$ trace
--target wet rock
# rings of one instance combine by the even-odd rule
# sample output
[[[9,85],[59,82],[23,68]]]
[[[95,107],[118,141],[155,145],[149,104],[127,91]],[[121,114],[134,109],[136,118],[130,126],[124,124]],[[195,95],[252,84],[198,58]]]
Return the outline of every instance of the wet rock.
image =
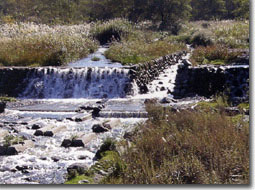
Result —
[[[4,112],[6,107],[6,103],[4,102],[0,102],[0,113],[3,113]]]
[[[60,159],[60,157],[54,156],[55,157],[51,157],[51,158],[54,162],[58,162]]]
[[[30,148],[33,148],[34,146],[34,142],[31,140],[26,140],[21,144],[13,145],[13,146],[16,150],[18,153],[24,152],[26,150]]]
[[[16,147],[8,147],[6,151],[6,155],[8,156],[17,155],[18,153],[16,149],[14,148]]]
[[[34,133],[34,136],[43,136],[44,135],[43,131],[39,130],[35,130],[37,131]]]
[[[111,129],[109,129],[104,126],[102,125],[104,124],[96,124],[94,125],[93,125],[92,129],[94,133],[101,133],[109,131]]]
[[[37,130],[41,128],[42,127],[38,124],[33,124],[32,127],[33,130]]]
[[[103,123],[104,128],[108,129],[109,130],[114,129],[112,128],[118,127],[121,123],[122,122],[118,119],[113,120],[109,121]]]
[[[7,147],[3,146],[0,146],[0,156],[2,156],[6,155]]]
[[[84,147],[84,144],[82,140],[78,139],[79,140],[76,139],[72,141],[71,146],[72,147]]]
[[[176,103],[177,101],[171,98],[167,97],[166,97],[162,99],[161,102],[163,104],[172,103]]]
[[[43,136],[49,137],[53,137],[54,135],[52,131],[47,131],[45,132],[44,132]]]
[[[67,148],[71,146],[72,142],[72,141],[68,139],[64,139],[61,145],[61,147],[63,147]]]
[[[79,174],[85,174],[88,169],[89,168],[85,165],[81,163],[76,163],[71,165],[67,168],[68,174],[75,172],[77,172]]]
[[[87,156],[81,155],[77,157],[79,158],[77,159],[81,160],[85,160],[89,157]]]
[[[165,91],[167,89],[165,87],[161,87],[160,90],[161,91]]]

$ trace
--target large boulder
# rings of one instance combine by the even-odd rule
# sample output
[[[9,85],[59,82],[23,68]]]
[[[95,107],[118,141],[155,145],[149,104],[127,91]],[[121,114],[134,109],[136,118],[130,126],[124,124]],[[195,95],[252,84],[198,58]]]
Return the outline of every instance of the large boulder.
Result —
[[[14,148],[16,147],[10,147],[0,146],[0,156],[8,156],[17,155],[18,153],[16,149]]]

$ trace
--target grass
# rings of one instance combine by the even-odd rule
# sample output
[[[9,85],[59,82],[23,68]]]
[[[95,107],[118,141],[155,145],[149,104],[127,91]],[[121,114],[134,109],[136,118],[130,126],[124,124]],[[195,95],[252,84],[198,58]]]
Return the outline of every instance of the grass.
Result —
[[[226,47],[221,45],[211,45],[213,46],[208,46],[206,47],[200,46],[196,48],[193,52],[191,57],[191,61],[193,65],[211,64],[218,65],[223,65],[231,63],[235,61],[238,57],[242,55],[242,52],[240,51],[234,51],[228,50],[230,49]]]
[[[64,26],[53,26],[51,27],[47,25],[28,23],[22,23],[18,24],[5,24],[0,26],[0,64],[4,66],[57,66],[65,64],[87,56],[90,53],[94,52],[97,47],[97,43],[90,38],[89,35],[90,25],[86,24],[82,25]]]
[[[168,108],[164,108],[157,106],[151,105],[146,108],[149,112],[149,120],[140,130],[141,132],[133,138],[132,147],[126,149],[128,150],[121,158],[127,167],[115,177],[110,176],[103,182],[113,184],[249,184],[249,152],[249,124],[244,122],[241,128],[235,125],[236,123],[220,112],[198,112],[182,111],[179,113],[171,113]]]
[[[139,35],[136,37],[131,37],[120,42],[116,42],[112,44],[109,50],[105,53],[106,57],[114,61],[123,63],[124,64],[134,64],[141,63],[153,60],[154,59],[186,49],[186,45],[177,43],[172,43],[168,41],[155,39],[153,40],[149,39],[149,40],[144,37],[139,37]]]
[[[117,18],[118,19],[113,19],[105,22],[99,21],[95,23],[93,23],[90,31],[90,35],[97,40],[102,44],[104,44],[112,41],[113,40],[120,40],[128,35],[133,32],[133,28],[132,23],[125,19],[121,19]]]
[[[95,61],[100,61],[100,58],[98,57],[94,57],[90,60]]]
[[[17,100],[17,99],[12,97],[0,96],[0,103],[1,101],[6,102],[16,102]]]

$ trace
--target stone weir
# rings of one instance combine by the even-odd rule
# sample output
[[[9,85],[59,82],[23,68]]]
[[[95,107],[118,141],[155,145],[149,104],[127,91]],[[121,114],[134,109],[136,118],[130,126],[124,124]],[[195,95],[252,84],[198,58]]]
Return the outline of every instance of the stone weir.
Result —
[[[232,66],[200,66],[196,67],[186,66],[181,66],[178,70],[176,78],[174,92],[173,91],[174,98],[179,99],[187,97],[191,97],[197,95],[207,97],[214,95],[220,92],[226,92],[230,96],[231,100],[234,104],[238,104],[240,102],[244,101],[248,101],[249,97],[249,65],[234,65]]]
[[[92,98],[123,98],[128,94],[133,93],[127,87],[131,82],[129,69],[123,68],[96,68],[98,67],[91,68],[87,67],[81,68],[64,68],[54,67],[26,68],[16,68],[0,68],[0,94],[14,97],[27,98],[37,98],[41,99],[46,98]]]
[[[6,67],[0,68],[0,95],[5,95],[13,97],[27,98],[31,99],[36,98],[42,99],[45,98],[76,98],[124,98],[128,95],[134,95],[139,93],[143,94],[148,92],[148,88],[147,85],[157,77],[166,68],[179,62],[179,61],[186,52],[182,52],[162,57],[161,58],[145,63],[143,63],[132,66],[118,68],[98,67],[85,67],[77,68],[55,67],[41,67],[37,68],[19,67],[11,67],[13,68]]]

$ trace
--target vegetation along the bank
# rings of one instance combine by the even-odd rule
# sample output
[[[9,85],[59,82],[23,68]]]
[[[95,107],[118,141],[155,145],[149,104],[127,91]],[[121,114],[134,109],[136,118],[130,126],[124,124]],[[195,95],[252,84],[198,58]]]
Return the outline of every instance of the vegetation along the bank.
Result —
[[[249,180],[249,123],[243,113],[232,115],[225,111],[227,104],[222,98],[219,98],[212,102],[202,102],[198,104],[194,110],[184,110],[176,112],[167,107],[164,108],[157,105],[147,105],[147,110],[149,113],[149,120],[144,124],[139,124],[135,130],[124,135],[125,139],[119,142],[115,142],[108,139],[101,148],[97,157],[99,160],[95,165],[82,175],[69,176],[68,184],[77,183],[82,179],[89,179],[86,183],[117,184],[247,184]],[[239,106],[240,110],[248,106],[243,104]],[[105,173],[103,174],[98,181],[98,173]]]

